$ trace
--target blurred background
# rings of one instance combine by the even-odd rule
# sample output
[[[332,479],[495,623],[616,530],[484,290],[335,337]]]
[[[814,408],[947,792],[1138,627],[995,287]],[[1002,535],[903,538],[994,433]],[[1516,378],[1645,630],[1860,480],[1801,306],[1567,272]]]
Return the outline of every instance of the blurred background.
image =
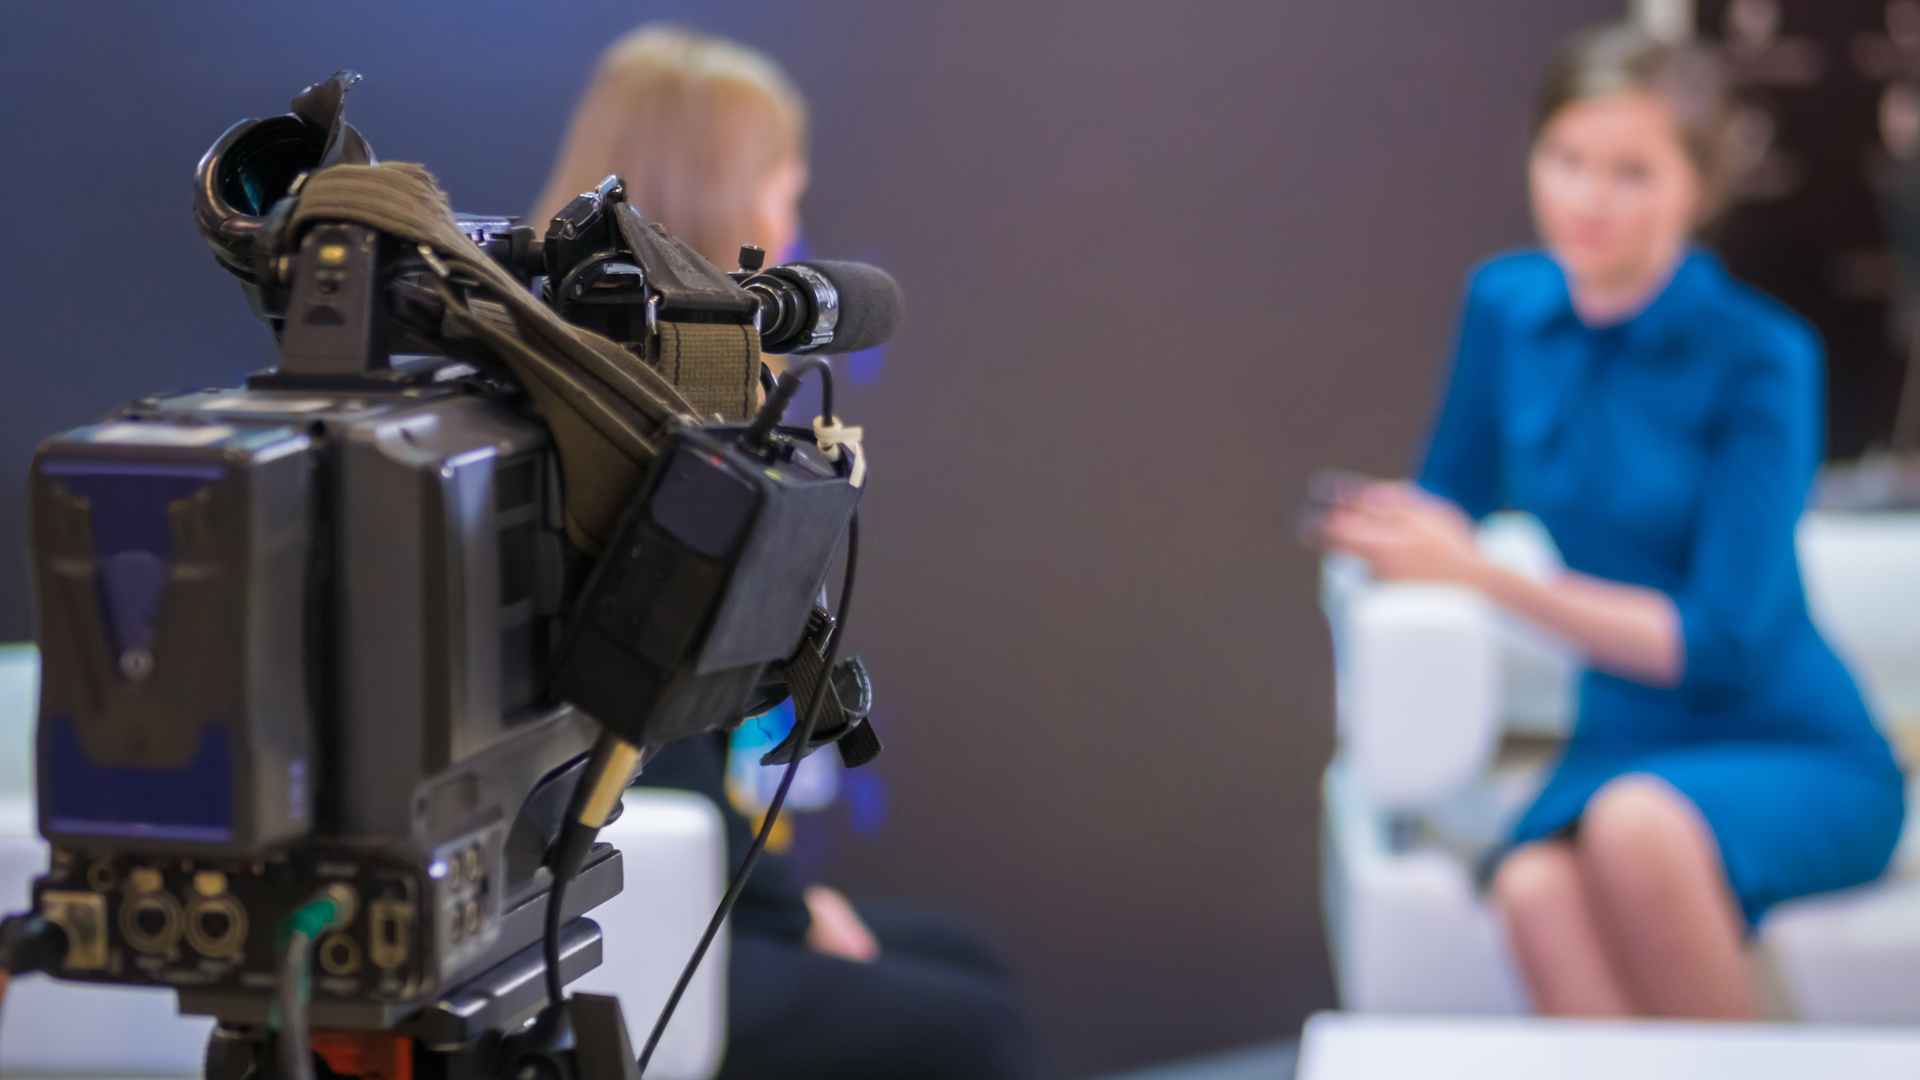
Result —
[[[1291,539],[1292,512],[1309,471],[1328,464],[1398,475],[1422,440],[1463,274],[1481,255],[1529,240],[1521,172],[1532,84],[1548,56],[1573,29],[1623,14],[1620,0],[1344,0],[903,4],[877,0],[388,4],[103,3],[69,0],[0,6],[0,193],[10,254],[0,261],[0,473],[15,478],[0,501],[0,642],[30,638],[20,487],[35,443],[150,391],[230,384],[273,360],[271,340],[193,230],[188,181],[198,156],[234,120],[283,113],[293,93],[342,66],[364,73],[347,113],[383,159],[425,162],[464,211],[526,213],[600,49],[631,26],[661,18],[746,41],[784,64],[813,106],[812,181],[803,216],[813,254],[873,260],[898,275],[911,301],[908,323],[884,354],[856,370],[842,412],[866,427],[876,472],[865,503],[868,543],[851,643],[875,670],[885,756],[857,814],[809,818],[801,847],[824,879],[857,894],[922,900],[972,919],[1014,956],[1052,1076],[1079,1077],[1293,1035],[1306,1014],[1334,1004],[1318,904],[1317,784],[1332,747],[1332,658],[1315,598],[1315,560]],[[1864,176],[1881,87],[1850,42],[1882,4],[1808,4],[1781,30],[1709,1],[1702,28],[1755,33],[1759,56],[1790,32],[1826,51],[1810,82],[1790,58],[1753,76],[1767,105],[1762,157],[1797,129],[1825,139],[1785,155],[1725,227],[1734,267],[1815,317],[1834,348],[1833,450],[1851,458],[1886,441],[1904,359],[1885,334],[1890,271]],[[1812,90],[1857,104],[1840,125]]]

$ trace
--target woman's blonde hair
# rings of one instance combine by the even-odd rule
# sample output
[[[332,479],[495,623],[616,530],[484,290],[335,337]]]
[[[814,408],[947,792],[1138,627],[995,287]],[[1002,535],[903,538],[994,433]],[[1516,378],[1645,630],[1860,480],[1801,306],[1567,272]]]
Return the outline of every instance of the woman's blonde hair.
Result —
[[[1645,94],[1663,102],[1672,112],[1681,142],[1702,182],[1702,224],[1723,208],[1739,177],[1738,104],[1723,64],[1708,49],[1665,42],[1635,24],[1619,23],[1592,28],[1571,38],[1543,77],[1536,96],[1533,129],[1535,140],[1560,110],[1578,101],[1622,94]]]
[[[656,221],[718,266],[730,269],[742,244],[755,242],[756,202],[763,184],[782,164],[805,161],[807,115],[804,100],[781,69],[766,55],[729,41],[672,26],[648,25],[632,31],[607,49],[575,114],[551,178],[530,221],[538,231],[568,201],[613,172],[624,177],[629,198],[647,219]]]

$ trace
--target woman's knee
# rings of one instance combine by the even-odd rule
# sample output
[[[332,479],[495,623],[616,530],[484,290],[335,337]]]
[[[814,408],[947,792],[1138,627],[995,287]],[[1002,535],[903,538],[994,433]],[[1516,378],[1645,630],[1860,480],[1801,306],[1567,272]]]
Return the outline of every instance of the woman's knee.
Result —
[[[1511,918],[1562,908],[1577,901],[1580,887],[1577,862],[1565,841],[1525,843],[1503,859],[1493,879],[1492,890],[1497,906]]]
[[[1581,818],[1577,851],[1582,865],[1607,876],[1682,861],[1712,860],[1717,863],[1717,847],[1706,824],[1690,801],[1666,782],[1652,775],[1626,774],[1607,783],[1590,800]]]
[[[1717,841],[1704,817],[1686,796],[1655,776],[1627,775],[1610,782],[1590,802],[1581,822],[1577,853],[1584,881],[1617,925],[1663,920],[1682,910],[1698,912],[1697,903],[1708,903],[1714,911],[1737,917],[1739,904],[1728,883]]]

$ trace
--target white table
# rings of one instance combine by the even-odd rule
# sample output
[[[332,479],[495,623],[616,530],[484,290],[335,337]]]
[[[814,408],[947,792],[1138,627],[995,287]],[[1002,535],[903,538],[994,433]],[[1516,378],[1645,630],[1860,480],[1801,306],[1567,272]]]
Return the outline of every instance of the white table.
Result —
[[[1548,1020],[1535,1018],[1421,1018],[1323,1012],[1310,1019],[1304,1030],[1297,1080],[1734,1080],[1909,1080],[1920,1075],[1920,1028],[1814,1026],[1810,1025]]]

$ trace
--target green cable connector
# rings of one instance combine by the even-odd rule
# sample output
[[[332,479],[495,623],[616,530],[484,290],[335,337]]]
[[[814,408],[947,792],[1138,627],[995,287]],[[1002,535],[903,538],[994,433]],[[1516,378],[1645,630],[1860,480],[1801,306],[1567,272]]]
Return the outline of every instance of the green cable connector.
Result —
[[[305,905],[295,911],[283,924],[276,939],[277,947],[284,948],[287,938],[295,932],[301,933],[311,942],[328,931],[342,929],[353,919],[354,895],[351,889],[339,884],[332,884],[316,893]]]
[[[338,905],[331,896],[320,896],[296,911],[284,924],[280,936],[282,941],[292,933],[301,933],[311,941],[331,927],[337,919]]]
[[[314,941],[329,931],[343,929],[354,918],[355,895],[349,887],[338,883],[326,887],[286,919],[276,937],[276,952],[285,957],[291,949],[298,953],[292,957],[300,984],[296,992],[303,1003],[308,995],[305,980],[308,949]],[[284,1030],[284,1017],[281,1003],[277,1001],[269,1009],[269,1027],[276,1031]],[[297,933],[299,941],[292,940]]]

